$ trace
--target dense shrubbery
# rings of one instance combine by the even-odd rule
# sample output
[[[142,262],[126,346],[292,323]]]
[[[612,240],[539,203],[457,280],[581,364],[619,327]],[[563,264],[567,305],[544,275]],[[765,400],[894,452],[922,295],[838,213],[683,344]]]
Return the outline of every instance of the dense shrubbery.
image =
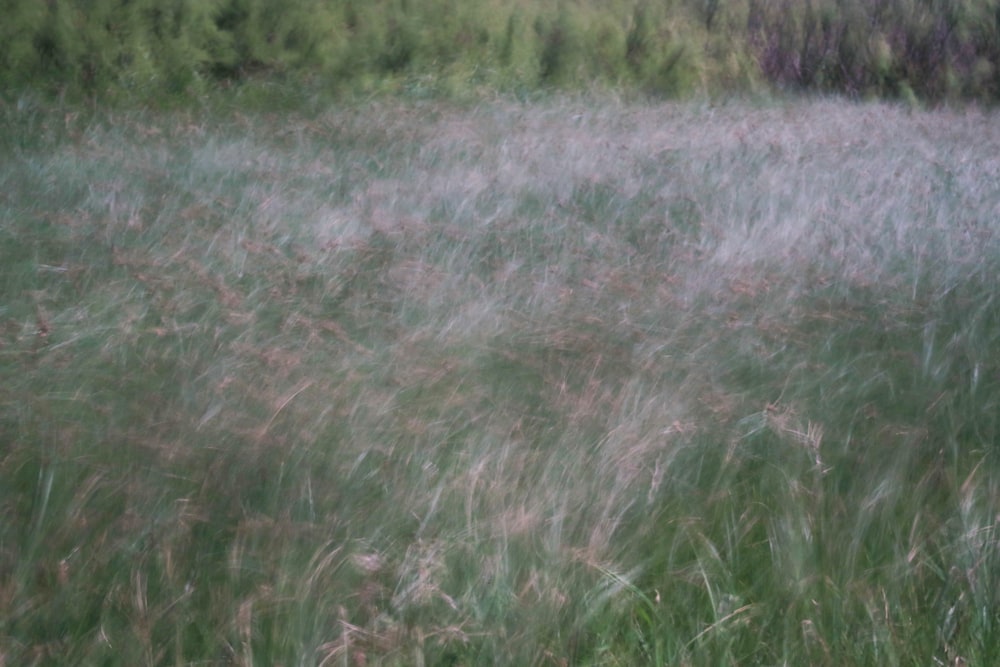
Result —
[[[746,32],[749,47],[758,59],[762,74],[768,81],[809,89],[835,90],[854,94],[917,95],[932,99],[963,97],[997,98],[1000,72],[996,71],[1000,56],[1000,5],[993,0],[821,0],[803,3],[796,0],[751,0]]]
[[[8,89],[42,81],[58,89],[97,93],[133,91],[144,95],[196,91],[213,82],[235,80],[260,72],[317,79],[333,87],[368,86],[380,81],[425,80],[435,85],[509,87],[608,85],[642,89],[655,94],[680,95],[695,90],[744,89],[760,82],[786,88],[896,97],[996,99],[1000,94],[1000,4],[997,0],[639,0],[545,0],[529,3],[516,0],[77,0],[4,0],[0,42],[0,81]]]

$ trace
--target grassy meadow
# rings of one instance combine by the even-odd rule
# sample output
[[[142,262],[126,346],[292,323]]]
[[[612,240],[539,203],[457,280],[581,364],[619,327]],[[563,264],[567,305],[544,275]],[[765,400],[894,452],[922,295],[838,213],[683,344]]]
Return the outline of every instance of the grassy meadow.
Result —
[[[843,101],[638,103],[600,96],[468,103],[375,99],[305,112],[70,110],[26,96],[0,105],[0,665],[553,665],[987,665],[1000,663],[1000,116],[978,109],[921,111],[888,104]]]

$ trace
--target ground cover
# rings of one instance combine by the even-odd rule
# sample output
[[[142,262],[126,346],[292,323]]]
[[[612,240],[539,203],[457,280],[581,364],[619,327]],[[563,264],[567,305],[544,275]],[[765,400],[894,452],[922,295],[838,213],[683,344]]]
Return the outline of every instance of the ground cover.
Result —
[[[0,664],[470,665],[801,664],[991,664],[998,660],[998,512],[1000,125],[994,112],[910,109],[837,100],[649,104],[579,97],[460,105],[379,99],[306,112],[69,110],[24,97],[0,110]]]

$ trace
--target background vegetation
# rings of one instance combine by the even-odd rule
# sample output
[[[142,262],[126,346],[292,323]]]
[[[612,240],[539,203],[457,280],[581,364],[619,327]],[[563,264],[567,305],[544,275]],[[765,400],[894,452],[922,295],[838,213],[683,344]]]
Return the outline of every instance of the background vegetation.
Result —
[[[998,539],[1000,392],[1000,192],[1000,125],[994,115],[812,101],[783,107],[642,105],[550,98],[527,106],[505,101],[472,108],[383,100],[306,114],[249,112],[238,97],[209,114],[173,111],[82,111],[23,96],[0,112],[0,664],[212,665],[990,665],[1000,658]]]
[[[1000,91],[1000,3],[994,0],[532,0],[51,0],[4,0],[0,40],[0,83],[5,87],[40,86],[64,92],[148,98],[199,92],[212,84],[237,82],[262,73],[326,90],[404,88],[420,93],[461,93],[482,88],[515,91],[547,87],[609,86],[671,96],[725,90],[755,90],[762,87],[843,93],[854,96],[996,100]]]

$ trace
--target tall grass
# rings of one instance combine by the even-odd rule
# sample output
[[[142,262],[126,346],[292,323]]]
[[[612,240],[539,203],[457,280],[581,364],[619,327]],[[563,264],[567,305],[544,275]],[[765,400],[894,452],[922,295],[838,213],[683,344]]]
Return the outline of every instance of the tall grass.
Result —
[[[801,664],[830,665],[993,664],[1000,653],[997,538],[1000,309],[997,303],[1000,142],[996,114],[815,101],[779,105],[627,105],[606,98],[465,106],[379,101],[309,114],[146,112],[70,113],[24,100],[0,108],[0,511],[0,664],[468,665]]]

